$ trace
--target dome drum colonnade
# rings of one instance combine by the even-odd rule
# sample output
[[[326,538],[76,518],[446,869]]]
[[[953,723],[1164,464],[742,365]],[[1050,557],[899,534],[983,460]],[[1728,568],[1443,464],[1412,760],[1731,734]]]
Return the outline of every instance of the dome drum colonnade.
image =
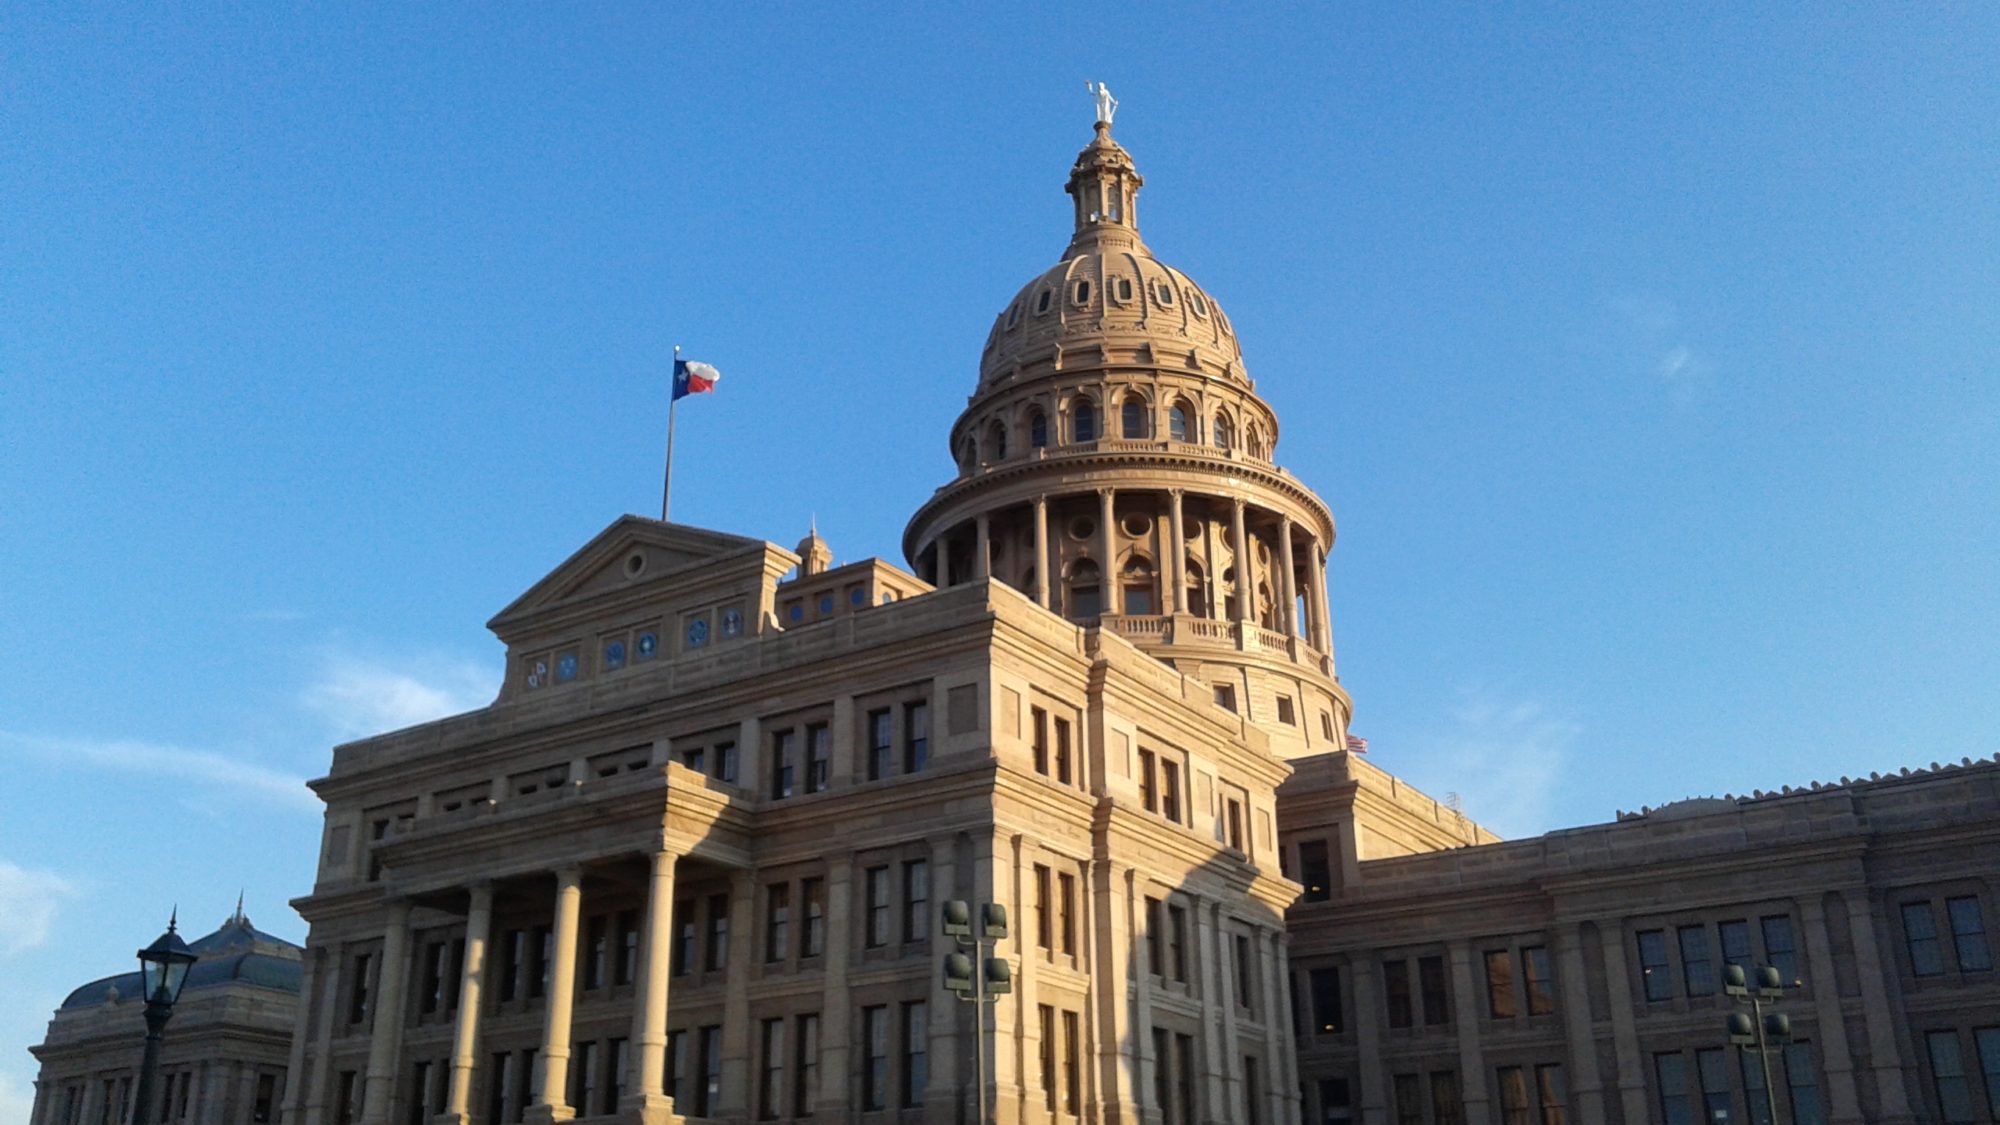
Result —
[[[1334,677],[1324,569],[1335,523],[1324,501],[1271,461],[1279,423],[1244,371],[1238,339],[1223,309],[1187,276],[1155,259],[1137,234],[1134,206],[1141,177],[1103,123],[1078,158],[1066,189],[1075,200],[1075,234],[1059,263],[1028,283],[997,317],[982,354],[980,383],[949,439],[960,472],[914,515],[905,533],[904,552],[920,575],[940,587],[995,577],[1073,620],[1112,629],[1162,659],[1232,664],[1305,675],[1331,712],[1321,737],[1343,736],[1351,705]]]

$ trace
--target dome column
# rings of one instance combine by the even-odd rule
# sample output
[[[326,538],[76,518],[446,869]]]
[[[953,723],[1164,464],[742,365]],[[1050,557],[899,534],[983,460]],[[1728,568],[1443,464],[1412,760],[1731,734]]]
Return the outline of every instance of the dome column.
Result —
[[[1324,654],[1331,655],[1331,637],[1326,585],[1326,560],[1323,548],[1315,542],[1311,547],[1310,558],[1312,573],[1310,594],[1315,607],[1316,616],[1314,642]]]
[[[1122,611],[1121,591],[1117,585],[1115,558],[1116,530],[1115,525],[1114,490],[1110,488],[1098,489],[1100,505],[1100,538],[1103,560],[1101,566],[1100,613],[1117,613]]]
[[[975,519],[975,539],[974,580],[991,578],[990,523],[990,515],[982,511]]]
[[[1288,636],[1297,637],[1301,631],[1296,611],[1297,601],[1294,550],[1292,538],[1292,522],[1289,516],[1280,514],[1281,579],[1283,606],[1280,619]]]
[[[1161,599],[1171,606],[1171,612],[1185,614],[1189,612],[1187,585],[1185,578],[1186,558],[1184,527],[1184,492],[1178,488],[1169,491],[1170,501],[1169,542],[1165,553],[1171,561],[1166,568],[1171,582],[1171,599]]]
[[[1245,528],[1245,502],[1238,498],[1232,500],[1232,547],[1234,555],[1235,588],[1236,602],[1233,619],[1239,622],[1248,622],[1254,619],[1252,602],[1253,588],[1250,571],[1251,565]]]
[[[1033,501],[1036,596],[1037,602],[1045,609],[1050,608],[1050,560],[1049,553],[1047,496],[1038,494]]]

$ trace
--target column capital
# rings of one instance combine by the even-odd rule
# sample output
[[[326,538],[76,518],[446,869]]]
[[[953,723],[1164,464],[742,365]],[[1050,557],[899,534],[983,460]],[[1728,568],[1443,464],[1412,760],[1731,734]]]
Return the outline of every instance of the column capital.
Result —
[[[581,881],[583,872],[581,863],[567,863],[551,869],[559,884],[579,885]]]

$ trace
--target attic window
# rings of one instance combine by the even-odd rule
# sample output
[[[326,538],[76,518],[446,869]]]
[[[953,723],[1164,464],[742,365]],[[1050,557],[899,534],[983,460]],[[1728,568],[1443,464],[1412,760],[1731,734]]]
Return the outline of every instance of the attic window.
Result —
[[[1156,299],[1162,307],[1171,307],[1174,303],[1172,289],[1165,282],[1157,282],[1154,287]]]
[[[1115,287],[1117,298],[1120,302],[1130,302],[1133,298],[1134,290],[1131,278],[1121,277],[1117,279]]]
[[[1191,292],[1189,296],[1190,305],[1197,317],[1204,317],[1208,314],[1205,302],[1199,293]]]
[[[1086,280],[1076,282],[1074,300],[1076,304],[1083,305],[1089,302],[1091,290],[1090,282]]]
[[[1036,313],[1046,313],[1049,309],[1051,304],[1053,291],[1050,289],[1044,289],[1038,297]]]
[[[627,577],[636,577],[644,571],[646,564],[646,557],[641,553],[635,552],[625,560],[624,568]]]
[[[1017,325],[1020,319],[1021,307],[1019,303],[1016,303],[1009,308],[1006,318],[1006,328],[1011,329]]]

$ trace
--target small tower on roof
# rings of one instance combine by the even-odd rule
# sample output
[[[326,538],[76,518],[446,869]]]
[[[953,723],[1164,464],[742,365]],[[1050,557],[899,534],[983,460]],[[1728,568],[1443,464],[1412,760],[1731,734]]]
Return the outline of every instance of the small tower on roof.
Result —
[[[833,557],[829,544],[816,532],[816,517],[807,536],[799,542],[795,552],[800,556],[799,573],[801,577],[823,573],[830,568]]]

